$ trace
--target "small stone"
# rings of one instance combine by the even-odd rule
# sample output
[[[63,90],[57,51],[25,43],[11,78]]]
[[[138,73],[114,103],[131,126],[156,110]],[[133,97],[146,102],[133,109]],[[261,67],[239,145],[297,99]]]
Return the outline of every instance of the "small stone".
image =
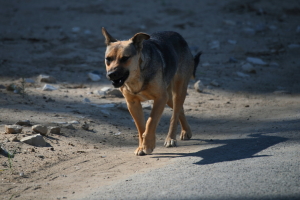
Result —
[[[23,80],[27,83],[34,83],[36,82],[32,79],[26,78]]]
[[[276,62],[272,62],[268,65],[271,67],[278,68],[279,66],[280,65]]]
[[[226,41],[230,44],[234,44],[233,45],[237,44],[237,42],[238,41],[234,40],[233,40],[230,39]]]
[[[56,83],[56,79],[54,77],[47,75],[41,75],[43,74],[39,75],[39,78],[40,82],[52,83]]]
[[[236,72],[236,74],[240,77],[245,78],[250,77],[250,76],[244,73],[240,72]]]
[[[5,125],[5,133],[10,134],[21,133],[23,128],[22,126],[16,125]]]
[[[254,69],[253,65],[249,64],[251,63],[247,63],[245,64],[244,64],[241,66],[242,70],[248,73],[256,73],[255,69]]]
[[[38,134],[30,136],[28,136],[21,139],[20,141],[27,144],[34,146],[45,147],[47,144],[42,135]]]
[[[31,126],[31,124],[29,120],[19,120],[16,124],[16,125],[27,126]]]
[[[79,124],[79,122],[75,120],[73,121],[67,122],[70,124]]]
[[[19,141],[17,137],[18,136],[14,136],[10,138],[9,139],[10,142],[15,142]]]
[[[118,97],[122,98],[123,96],[122,92],[118,89],[113,89],[108,91],[107,90],[106,94],[112,96]]]
[[[200,92],[200,93],[204,91],[205,86],[204,85],[201,81],[202,80],[198,80],[194,85],[195,90],[198,92]]]
[[[60,134],[61,128],[57,126],[53,127],[49,127],[50,132],[49,130],[49,132],[52,134]]]
[[[206,62],[204,63],[202,63],[202,67],[210,67],[211,66],[210,63]]]
[[[148,103],[143,103],[142,106],[143,109],[147,110],[151,110],[152,109],[152,105]]]
[[[86,98],[84,98],[83,101],[83,103],[90,103],[91,102],[90,99]]]
[[[125,103],[121,103],[117,105],[117,108],[121,110],[128,111],[127,104]]]
[[[232,26],[236,25],[236,22],[231,20],[223,20],[224,24],[228,25],[232,25]]]
[[[32,125],[32,130],[35,132],[39,133],[43,135],[46,135],[48,130],[49,129],[45,126],[41,125],[34,125],[33,127]]]
[[[101,79],[100,75],[90,72],[89,74],[88,72],[88,75],[89,79],[95,82],[99,81]]]
[[[81,28],[79,27],[73,27],[72,30],[73,33],[77,33],[80,32]]]
[[[216,40],[209,43],[209,48],[212,49],[219,49],[220,47],[220,42]]]
[[[42,89],[44,91],[52,91],[57,90],[59,89],[51,85],[47,84],[46,83]]]
[[[105,91],[98,90],[94,90],[93,93],[95,95],[103,96],[107,94],[106,93]]]
[[[247,59],[246,60],[251,63],[253,64],[260,65],[267,65],[267,63],[262,60],[263,59],[252,57],[247,57]]]
[[[210,83],[212,86],[219,87],[220,85],[216,80],[212,80],[214,81],[210,81],[212,82]]]
[[[89,130],[89,123],[88,125],[85,121],[84,124],[80,127],[85,130]]]
[[[243,33],[247,34],[245,35],[253,36],[257,33],[256,32],[254,29],[250,28],[244,28],[243,31]]]
[[[65,128],[74,130],[75,129],[73,125],[72,124],[68,124],[63,126]]]
[[[300,45],[298,44],[292,44],[288,45],[288,48],[292,49],[296,49],[300,48]]]
[[[104,109],[100,110],[100,112],[105,116],[109,116],[110,114],[110,112]]]

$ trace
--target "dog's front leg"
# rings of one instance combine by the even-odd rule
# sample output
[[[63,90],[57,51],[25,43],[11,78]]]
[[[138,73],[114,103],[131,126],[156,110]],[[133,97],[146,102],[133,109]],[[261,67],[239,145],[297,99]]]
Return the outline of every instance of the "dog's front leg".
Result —
[[[153,151],[155,147],[156,139],[155,135],[156,133],[156,129],[159,122],[165,106],[167,101],[167,97],[168,96],[164,95],[159,98],[154,100],[153,108],[149,117],[146,124],[146,129],[144,134],[143,135],[143,152],[146,154],[151,154]]]
[[[145,154],[143,151],[143,134],[145,131],[145,121],[143,112],[141,104],[139,100],[138,99],[130,98],[127,97],[126,100],[129,112],[133,118],[138,131],[139,137],[139,147],[135,150],[134,154],[140,156]]]

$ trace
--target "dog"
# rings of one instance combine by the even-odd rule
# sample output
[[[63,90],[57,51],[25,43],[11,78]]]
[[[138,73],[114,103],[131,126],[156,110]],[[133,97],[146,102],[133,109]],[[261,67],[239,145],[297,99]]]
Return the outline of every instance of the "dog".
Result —
[[[106,50],[105,54],[106,76],[112,83],[115,88],[119,88],[126,100],[128,109],[133,118],[139,134],[139,145],[134,154],[140,156],[153,153],[156,143],[156,129],[166,104],[173,109],[169,130],[164,145],[166,147],[176,147],[176,135],[178,120],[181,125],[181,131],[180,140],[187,140],[192,137],[192,133],[185,116],[183,106],[187,93],[187,89],[190,78],[195,76],[196,69],[200,59],[201,52],[197,53],[194,58],[186,42],[180,34],[171,31],[157,32],[150,35],[143,33],[138,33],[128,40],[124,41],[120,41],[111,36],[104,27],[101,32],[105,38]],[[141,102],[147,100],[153,100],[153,107],[150,115],[147,121],[145,121],[143,112]]]

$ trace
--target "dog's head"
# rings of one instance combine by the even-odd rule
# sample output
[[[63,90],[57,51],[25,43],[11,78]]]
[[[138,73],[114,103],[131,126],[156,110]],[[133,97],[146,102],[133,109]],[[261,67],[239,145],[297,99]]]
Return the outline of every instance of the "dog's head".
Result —
[[[119,41],[114,38],[107,32],[105,28],[102,28],[102,33],[105,38],[105,43],[107,47],[105,55],[105,60],[107,75],[106,75],[109,80],[111,80],[114,87],[117,88],[121,87],[128,80],[136,77],[137,72],[139,69],[139,65],[141,57],[141,51],[143,47],[143,40],[147,40],[151,37],[147,34],[143,33],[139,33],[135,34],[132,38],[126,41]]]

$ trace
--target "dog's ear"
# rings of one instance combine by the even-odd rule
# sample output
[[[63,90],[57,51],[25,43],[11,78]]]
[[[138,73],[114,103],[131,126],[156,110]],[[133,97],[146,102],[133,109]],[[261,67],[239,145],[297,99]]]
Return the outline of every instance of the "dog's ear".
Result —
[[[151,37],[148,34],[144,33],[138,33],[134,35],[130,40],[132,40],[133,44],[134,44],[138,51],[141,51],[143,47],[143,40],[147,40]]]
[[[102,33],[105,38],[105,44],[108,45],[112,42],[117,42],[117,40],[110,35],[103,26],[102,29]]]

